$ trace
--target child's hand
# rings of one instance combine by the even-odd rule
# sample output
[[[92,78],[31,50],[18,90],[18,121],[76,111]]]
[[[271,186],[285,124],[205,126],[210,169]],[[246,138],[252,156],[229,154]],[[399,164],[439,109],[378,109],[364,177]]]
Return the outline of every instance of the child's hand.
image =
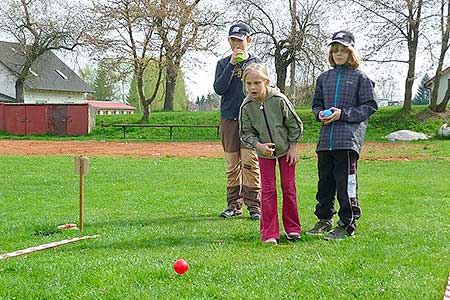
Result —
[[[334,113],[328,117],[324,117],[322,114],[322,112],[319,113],[319,120],[323,122],[326,126],[327,125],[331,123],[340,119],[341,113],[341,109],[334,107],[330,107],[330,110]]]
[[[233,51],[233,53],[231,57],[231,61],[230,59],[231,64],[236,65],[238,61],[238,56],[245,57],[245,52],[242,50],[238,48],[235,48]]]
[[[289,166],[295,165],[298,161],[298,157],[297,144],[291,144],[288,150],[286,157],[286,162],[287,162]]]
[[[259,143],[259,141],[256,145],[256,148],[261,152],[268,156],[272,156],[274,151],[275,151],[275,144],[273,143]]]

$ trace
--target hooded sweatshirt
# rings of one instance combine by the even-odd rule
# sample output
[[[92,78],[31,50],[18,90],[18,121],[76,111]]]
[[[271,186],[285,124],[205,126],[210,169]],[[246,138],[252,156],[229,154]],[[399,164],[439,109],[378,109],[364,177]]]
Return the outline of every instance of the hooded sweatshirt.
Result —
[[[285,95],[280,92],[278,88],[269,87],[267,95],[262,101],[252,99],[250,95],[245,98],[240,108],[239,122],[240,126],[240,135],[242,143],[247,147],[255,149],[258,142],[263,143],[275,143],[275,150],[272,156],[268,156],[258,150],[257,151],[258,156],[268,158],[277,158],[285,156],[291,144],[297,144],[303,133],[303,126],[302,122],[294,110],[292,105]]]

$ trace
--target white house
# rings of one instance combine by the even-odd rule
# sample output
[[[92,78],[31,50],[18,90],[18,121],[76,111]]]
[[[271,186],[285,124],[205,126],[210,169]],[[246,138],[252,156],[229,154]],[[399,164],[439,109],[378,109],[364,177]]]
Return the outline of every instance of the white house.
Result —
[[[438,93],[437,104],[441,103],[444,98],[445,94],[449,89],[450,71],[450,66],[449,66],[442,71],[442,75],[441,75]],[[433,90],[434,84],[434,77],[425,82],[425,87],[430,89]]]
[[[85,94],[94,92],[83,80],[55,55],[50,50],[38,58],[32,65],[30,69],[30,73],[24,84],[24,103],[68,103],[83,103],[85,100]],[[24,56],[18,43],[13,43],[0,41],[0,102],[14,102],[16,97],[15,86],[16,76],[23,64],[24,60]]]
[[[97,115],[104,115],[125,114],[134,114],[136,108],[127,104],[108,101],[101,101],[87,100],[86,103],[90,104],[95,110]]]

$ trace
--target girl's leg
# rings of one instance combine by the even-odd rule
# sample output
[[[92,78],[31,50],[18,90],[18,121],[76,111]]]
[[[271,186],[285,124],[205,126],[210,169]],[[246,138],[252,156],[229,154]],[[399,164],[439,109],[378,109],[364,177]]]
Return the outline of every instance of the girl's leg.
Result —
[[[261,212],[260,227],[261,239],[264,241],[270,238],[280,239],[278,215],[277,208],[276,173],[275,172],[276,159],[258,158],[260,170],[262,191],[261,192]]]
[[[283,199],[282,216],[284,229],[286,233],[301,233],[301,227],[299,215],[297,202],[296,181],[295,177],[296,165],[289,166],[286,160],[286,155],[278,159],[280,171],[281,183],[281,187],[283,195]]]

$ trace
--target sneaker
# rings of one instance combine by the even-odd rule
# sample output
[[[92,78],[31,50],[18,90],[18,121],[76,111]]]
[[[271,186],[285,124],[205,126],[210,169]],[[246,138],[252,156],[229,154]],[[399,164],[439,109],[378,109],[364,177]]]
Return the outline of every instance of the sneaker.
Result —
[[[261,217],[260,213],[257,211],[254,211],[250,212],[250,219],[253,220],[259,220]]]
[[[241,215],[242,213],[242,211],[241,210],[237,210],[232,208],[229,208],[225,210],[220,214],[220,217],[227,218],[228,218]]]
[[[278,243],[277,239],[274,238],[270,238],[262,242],[264,243],[264,244],[276,246],[278,245]]]
[[[306,232],[307,235],[315,236],[320,235],[331,230],[333,225],[333,220],[331,219],[320,219],[315,225],[314,227]]]
[[[292,233],[287,233],[286,236],[287,240],[290,241],[295,242],[299,240],[300,240],[301,236],[300,233],[294,232],[290,232]]]
[[[349,237],[353,237],[354,236],[354,232],[350,233],[342,227],[338,226],[326,236],[325,237],[326,240],[343,240]]]

